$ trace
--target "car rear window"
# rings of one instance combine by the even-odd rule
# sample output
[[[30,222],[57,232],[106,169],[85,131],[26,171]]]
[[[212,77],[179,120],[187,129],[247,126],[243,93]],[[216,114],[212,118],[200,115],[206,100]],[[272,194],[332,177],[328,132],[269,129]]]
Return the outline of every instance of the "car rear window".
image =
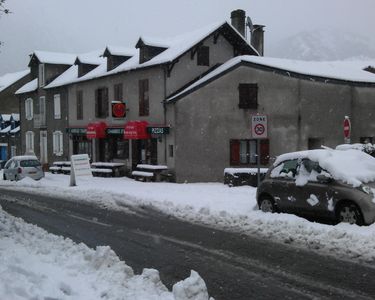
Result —
[[[24,161],[20,161],[20,166],[23,167],[34,167],[41,166],[40,162],[37,160],[22,160]]]

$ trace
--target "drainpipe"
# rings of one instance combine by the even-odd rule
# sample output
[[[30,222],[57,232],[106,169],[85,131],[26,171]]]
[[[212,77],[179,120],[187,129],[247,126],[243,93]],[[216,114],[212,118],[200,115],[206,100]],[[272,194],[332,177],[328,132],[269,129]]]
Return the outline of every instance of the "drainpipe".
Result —
[[[164,96],[163,107],[164,121],[164,125],[166,125],[167,118],[166,115],[166,108],[167,110],[165,99],[166,101],[167,93],[167,72],[167,67],[165,66],[163,67],[164,79],[164,87],[163,85],[164,91]],[[164,134],[164,159],[166,166],[167,164],[167,135]]]

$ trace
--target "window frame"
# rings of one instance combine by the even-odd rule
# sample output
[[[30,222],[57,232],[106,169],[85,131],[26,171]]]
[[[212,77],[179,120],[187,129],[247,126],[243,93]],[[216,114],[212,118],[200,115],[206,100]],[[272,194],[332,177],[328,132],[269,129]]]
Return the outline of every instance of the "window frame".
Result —
[[[257,157],[256,159],[257,152],[257,148],[256,139],[230,139],[229,148],[229,161],[231,166],[257,166]],[[269,139],[262,139],[257,141],[261,142],[260,143],[260,165],[267,166],[269,163]],[[241,158],[241,142],[246,145],[246,163]],[[255,159],[254,161],[250,154],[254,154]]]
[[[240,83],[238,86],[238,96],[239,102],[238,107],[241,109],[257,109],[258,107],[258,84],[256,83]]]
[[[109,105],[108,92],[108,88],[106,87],[100,87],[95,90],[95,117],[97,118],[101,118],[103,119],[108,117],[109,115]]]
[[[116,83],[118,84],[114,84],[113,89],[114,94],[113,95],[113,101],[118,101],[123,102],[123,84],[121,83]]]
[[[25,101],[25,116],[26,120],[32,120],[33,118],[33,99],[31,98],[27,98]]]
[[[42,63],[40,63],[38,67],[38,84],[40,88],[45,86],[45,65]]]
[[[78,90],[76,93],[76,119],[79,120],[83,120],[83,116],[84,112],[83,107],[83,90]]]
[[[58,130],[53,132],[53,151],[54,155],[58,156],[62,156],[64,151],[63,142],[63,133],[60,131]]]
[[[209,66],[210,64],[210,48],[211,47],[202,45],[203,46],[199,46],[197,50],[197,65],[200,66]]]
[[[149,116],[149,91],[149,80],[147,79],[142,79],[140,80],[139,81],[139,116]]]
[[[27,152],[31,151],[34,152],[34,146],[35,133],[32,131],[27,131],[25,134],[25,141],[26,139],[25,147],[25,151]]]
[[[61,119],[61,95],[59,94],[54,94],[54,119]]]

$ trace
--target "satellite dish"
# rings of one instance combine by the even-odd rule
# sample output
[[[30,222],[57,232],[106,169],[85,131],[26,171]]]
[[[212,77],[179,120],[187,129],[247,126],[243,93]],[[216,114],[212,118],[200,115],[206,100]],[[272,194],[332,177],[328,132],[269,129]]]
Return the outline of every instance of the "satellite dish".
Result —
[[[250,17],[248,16],[246,20],[246,26],[248,26],[250,30],[250,33],[253,33],[254,29],[254,27]]]

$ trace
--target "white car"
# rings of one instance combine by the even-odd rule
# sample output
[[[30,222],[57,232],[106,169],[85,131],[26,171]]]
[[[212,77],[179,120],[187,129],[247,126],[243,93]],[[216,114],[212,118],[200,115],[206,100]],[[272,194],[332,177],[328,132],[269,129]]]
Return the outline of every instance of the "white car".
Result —
[[[26,177],[29,177],[35,180],[39,180],[45,176],[41,164],[38,159],[34,156],[15,156],[9,160],[5,165],[3,171],[3,180],[13,180],[17,181],[22,179]]]

